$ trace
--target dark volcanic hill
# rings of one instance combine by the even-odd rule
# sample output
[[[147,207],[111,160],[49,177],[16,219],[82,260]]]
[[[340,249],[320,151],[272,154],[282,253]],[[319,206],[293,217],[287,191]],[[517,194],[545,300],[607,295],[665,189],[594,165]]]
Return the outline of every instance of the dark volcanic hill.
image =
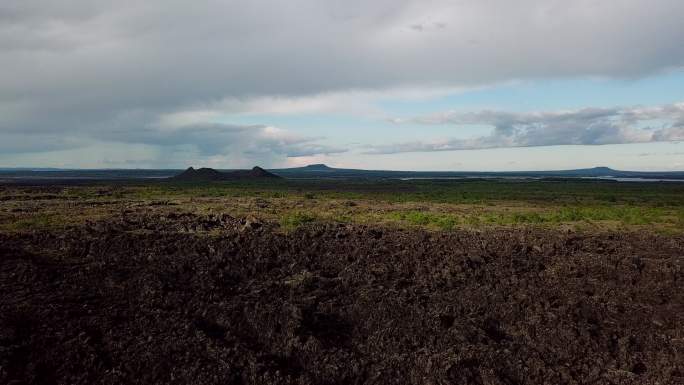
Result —
[[[182,181],[201,181],[222,180],[224,175],[216,170],[210,168],[206,168],[194,169],[193,167],[189,167],[188,169],[181,173],[171,178],[172,179]]]
[[[221,172],[211,168],[205,168],[195,169],[191,167],[170,179],[178,181],[191,181],[195,182],[214,181],[223,181],[227,180],[248,179],[275,178],[281,178],[257,166],[249,170],[237,170],[225,172]]]
[[[222,173],[230,177],[255,178],[280,178],[280,177],[265,170],[259,166],[255,166],[250,170],[238,170]]]

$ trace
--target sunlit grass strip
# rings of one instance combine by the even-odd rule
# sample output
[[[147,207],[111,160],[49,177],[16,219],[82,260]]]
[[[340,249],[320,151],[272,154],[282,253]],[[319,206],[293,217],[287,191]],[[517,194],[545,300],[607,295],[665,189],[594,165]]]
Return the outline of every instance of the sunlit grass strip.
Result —
[[[611,221],[626,225],[645,225],[657,223],[671,223],[681,228],[684,222],[681,212],[676,220],[667,210],[660,208],[638,207],[564,207],[543,211],[528,211],[500,212],[492,211],[465,213],[461,215],[446,213],[437,213],[429,211],[400,211],[388,213],[387,218],[413,225],[432,227],[443,229],[451,229],[460,225],[468,226],[483,225],[496,225],[505,226],[525,224],[540,225],[548,224],[552,225],[566,223]]]

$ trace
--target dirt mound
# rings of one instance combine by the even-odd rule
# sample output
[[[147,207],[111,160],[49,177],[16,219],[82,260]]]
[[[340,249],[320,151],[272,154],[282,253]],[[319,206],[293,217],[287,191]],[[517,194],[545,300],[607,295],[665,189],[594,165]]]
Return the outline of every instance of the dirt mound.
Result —
[[[173,177],[170,179],[177,181],[190,181],[194,182],[209,181],[218,181],[244,179],[273,178],[281,178],[257,166],[250,170],[238,170],[227,172],[222,172],[209,168],[194,169],[192,166],[180,174]]]
[[[199,217],[189,214],[175,214],[162,217],[133,217],[54,234],[0,235],[0,383],[48,384],[53,383],[92,384],[146,383],[201,384],[499,384],[650,383],[673,384],[683,382],[681,326],[684,322],[684,239],[632,234],[581,235],[527,230],[435,233],[340,225],[315,225],[284,235],[268,224],[222,215]]]

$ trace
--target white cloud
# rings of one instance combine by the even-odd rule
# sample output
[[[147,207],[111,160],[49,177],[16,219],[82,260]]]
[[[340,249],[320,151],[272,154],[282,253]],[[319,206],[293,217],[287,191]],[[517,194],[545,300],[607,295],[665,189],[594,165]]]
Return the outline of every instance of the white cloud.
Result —
[[[499,111],[459,112],[451,111],[443,114],[407,119],[391,119],[398,124],[409,122],[428,125],[451,125],[455,126],[484,125],[492,127],[492,131],[489,135],[463,139],[446,139],[434,141],[418,141],[375,146],[368,149],[368,154],[385,154],[405,152],[423,152],[512,147],[524,147],[562,145],[593,145],[677,141],[684,140],[684,102],[667,105],[650,107],[606,108],[589,108],[565,111],[529,112],[522,113]],[[660,126],[648,126],[653,121],[658,121]]]
[[[298,96],[290,95],[265,96],[242,98],[227,98],[217,101],[181,107],[176,111],[160,116],[158,124],[162,126],[174,126],[226,119],[238,115],[250,116],[261,115],[277,116],[282,115],[317,114],[344,114],[348,116],[380,118],[384,118],[387,113],[377,105],[385,101],[420,101],[477,90],[485,89],[485,87],[400,87],[377,90],[350,90]]]
[[[81,140],[93,143],[108,140],[130,143],[138,141],[162,147],[195,146],[200,153],[217,152],[210,140],[181,132],[198,132],[196,127],[227,121],[226,115],[338,113],[380,117],[377,102],[388,96],[414,98],[520,80],[593,76],[616,78],[638,77],[684,66],[684,30],[681,23],[684,5],[681,0],[623,0],[609,1],[511,0],[471,1],[423,0],[315,0],[226,2],[217,0],[191,2],[176,0],[74,0],[67,2],[36,0],[2,0],[0,8],[0,142],[17,143],[13,152],[55,151],[45,143],[56,137],[57,146],[76,146]],[[341,150],[306,140],[284,152],[271,138],[276,154],[301,154]],[[258,135],[259,129],[228,134],[226,127],[212,131],[220,138],[251,137],[254,148],[266,140]],[[630,131],[592,133],[597,141],[635,140]],[[658,132],[665,141],[680,137],[681,130],[674,128]],[[439,148],[459,147],[459,143],[442,143]],[[173,138],[189,141],[171,145]]]
[[[0,6],[0,59],[5,70],[0,75],[0,101],[28,97],[39,104],[69,105],[68,112],[125,110],[133,108],[174,110],[185,105],[226,99],[271,98],[325,94],[349,90],[374,90],[407,87],[467,87],[520,79],[593,75],[612,77],[638,76],[684,65],[684,28],[680,27],[684,6],[680,0],[619,0],[610,2],[539,0],[450,1],[438,0],[323,1],[319,0],[271,1],[231,3],[215,0],[196,2],[150,0],[145,2],[79,0],[55,3],[36,0],[5,0]],[[409,28],[420,24],[422,33]]]

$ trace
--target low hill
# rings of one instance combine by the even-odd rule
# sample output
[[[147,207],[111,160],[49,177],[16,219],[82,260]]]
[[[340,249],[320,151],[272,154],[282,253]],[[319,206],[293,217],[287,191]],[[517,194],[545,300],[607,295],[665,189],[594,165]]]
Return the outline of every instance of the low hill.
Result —
[[[184,171],[177,169],[21,169],[0,169],[0,183],[52,183],[56,181],[63,183],[83,183],[94,180],[104,181],[180,179],[194,181],[269,178],[280,177],[290,179],[426,179],[509,178],[530,178],[534,179],[551,178],[569,178],[614,179],[630,181],[684,181],[684,171],[637,171],[617,170],[607,167],[599,167],[569,170],[534,171],[416,171],[346,169],[332,167],[322,164],[315,164],[302,167],[265,170],[259,167],[248,170],[239,170],[189,169]]]
[[[179,181],[203,182],[208,181],[217,181],[249,179],[274,178],[281,178],[257,166],[249,170],[232,170],[234,171],[221,172],[211,168],[203,168],[195,169],[191,167],[179,174],[169,179]]]
[[[439,178],[626,178],[676,180],[684,180],[684,171],[656,172],[615,170],[608,167],[597,167],[584,169],[543,171],[502,171],[498,172],[474,171],[411,171],[377,170],[347,169],[330,167],[323,164],[315,164],[302,167],[293,168],[273,169],[269,171],[277,175],[288,178],[360,178],[371,179],[394,178],[422,179]]]

